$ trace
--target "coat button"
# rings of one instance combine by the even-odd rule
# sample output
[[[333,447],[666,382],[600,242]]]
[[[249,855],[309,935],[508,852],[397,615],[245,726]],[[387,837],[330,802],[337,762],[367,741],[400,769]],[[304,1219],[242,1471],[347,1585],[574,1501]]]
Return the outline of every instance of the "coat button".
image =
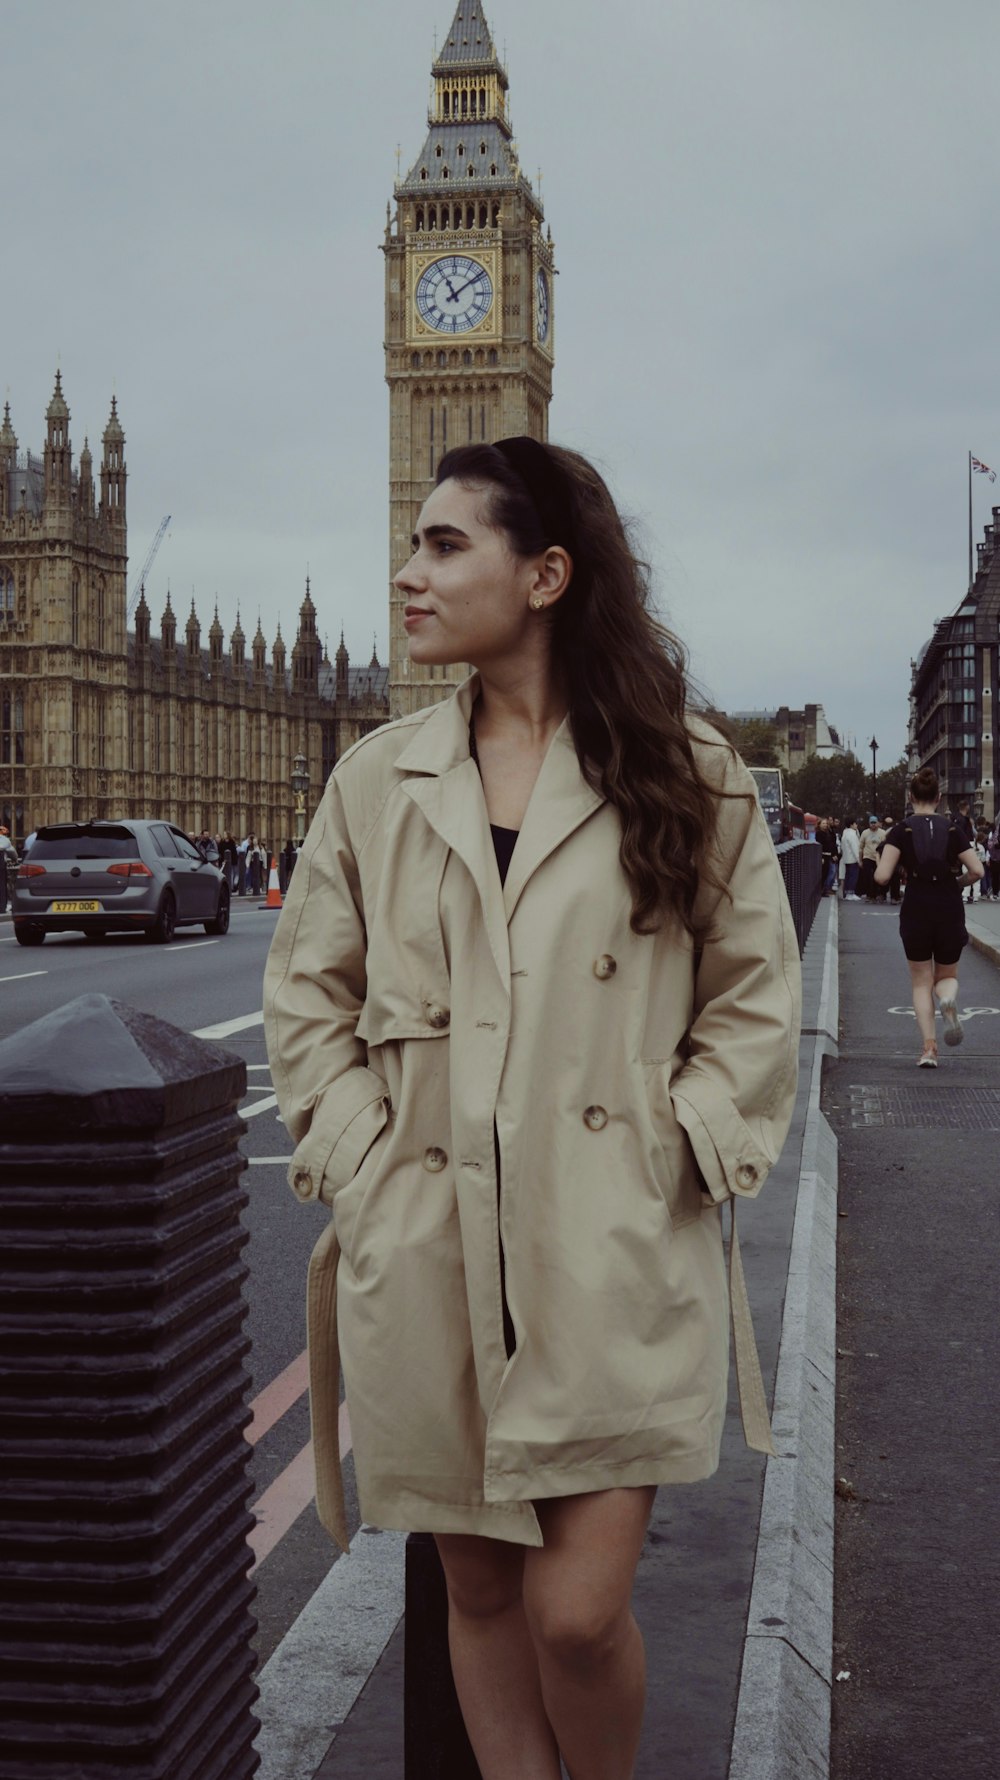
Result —
[[[742,1164],[736,1170],[735,1178],[737,1186],[744,1188],[749,1188],[756,1184],[758,1177],[758,1169],[750,1164]]]
[[[583,1117],[584,1121],[588,1128],[595,1131],[602,1129],[608,1123],[608,1113],[601,1105],[593,1105],[584,1110]]]
[[[447,1154],[441,1147],[431,1146],[424,1152],[423,1165],[429,1172],[438,1172],[444,1169],[448,1160]]]
[[[312,1194],[312,1180],[311,1171],[307,1168],[296,1170],[292,1181],[293,1189],[300,1198],[307,1199]]]
[[[440,1030],[446,1028],[450,1021],[450,1011],[439,1004],[431,1002],[424,1002],[425,1020],[433,1029]]]
[[[616,959],[609,954],[604,954],[595,961],[593,967],[594,975],[601,980],[606,980],[615,974],[617,967]]]

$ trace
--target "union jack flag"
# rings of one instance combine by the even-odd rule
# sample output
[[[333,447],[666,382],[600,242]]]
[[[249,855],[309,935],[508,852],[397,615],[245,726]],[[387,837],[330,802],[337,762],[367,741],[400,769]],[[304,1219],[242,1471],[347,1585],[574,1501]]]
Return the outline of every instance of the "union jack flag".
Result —
[[[971,460],[971,467],[973,471],[984,474],[989,476],[991,482],[996,482],[996,472],[976,457],[972,455]]]

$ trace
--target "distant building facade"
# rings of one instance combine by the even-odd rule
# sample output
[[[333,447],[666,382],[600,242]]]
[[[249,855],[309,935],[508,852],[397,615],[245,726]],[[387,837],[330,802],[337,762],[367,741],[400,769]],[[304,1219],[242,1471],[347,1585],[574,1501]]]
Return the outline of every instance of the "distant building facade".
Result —
[[[332,663],[321,648],[308,579],[289,656],[279,628],[270,653],[259,624],[249,649],[238,617],[227,648],[217,611],[204,644],[194,604],[180,633],[169,596],[155,638],[144,591],[128,631],[125,437],[113,398],[97,476],[87,442],[74,467],[69,432],[70,415],[57,372],[43,455],[20,451],[7,404],[0,434],[0,816],[17,842],[42,822],[125,816],[160,816],[189,830],[255,832],[277,848],[294,831],[290,777],[297,752],[307,757],[310,814],[336,759],[353,741],[388,718],[388,670],[374,656],[366,668],[352,667],[342,640]]]
[[[754,721],[769,726],[774,732],[779,765],[789,773],[798,771],[812,754],[827,759],[846,753],[837,730],[829,724],[822,704],[807,704],[801,709],[793,710],[784,705],[775,709],[731,711],[726,714],[733,722]]]
[[[937,772],[946,806],[966,796],[978,814],[992,824],[997,814],[996,788],[1000,765],[995,711],[998,695],[998,639],[1000,635],[1000,507],[996,507],[978,547],[975,580],[955,612],[939,620],[911,667],[909,756],[912,770],[927,764]]]

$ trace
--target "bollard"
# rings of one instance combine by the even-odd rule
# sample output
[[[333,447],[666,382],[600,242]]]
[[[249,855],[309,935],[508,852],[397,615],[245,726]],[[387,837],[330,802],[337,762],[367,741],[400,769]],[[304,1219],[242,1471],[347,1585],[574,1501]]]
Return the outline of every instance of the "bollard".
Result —
[[[447,1627],[448,1610],[445,1578],[434,1540],[431,1534],[410,1534],[406,1543],[404,1646],[404,1780],[482,1780],[465,1728],[451,1672]]]
[[[246,1087],[242,1060],[103,995],[89,993],[0,1044],[0,1780],[247,1780],[256,1770],[250,1562],[250,1497],[244,1281],[239,1101]]]

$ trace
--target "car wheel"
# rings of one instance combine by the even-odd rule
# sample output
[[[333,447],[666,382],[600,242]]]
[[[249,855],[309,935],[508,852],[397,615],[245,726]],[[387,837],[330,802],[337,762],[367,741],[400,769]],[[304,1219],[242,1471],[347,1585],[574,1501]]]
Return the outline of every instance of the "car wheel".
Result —
[[[220,891],[219,902],[215,919],[203,923],[205,932],[209,934],[222,936],[228,932],[230,923],[230,894],[224,887]]]
[[[37,946],[43,944],[45,937],[44,929],[34,925],[28,925],[19,921],[15,926],[15,937],[18,943],[23,946]]]
[[[173,896],[169,891],[164,893],[158,911],[155,923],[148,931],[148,937],[151,942],[165,944],[171,942],[174,937],[176,925],[176,904]]]

